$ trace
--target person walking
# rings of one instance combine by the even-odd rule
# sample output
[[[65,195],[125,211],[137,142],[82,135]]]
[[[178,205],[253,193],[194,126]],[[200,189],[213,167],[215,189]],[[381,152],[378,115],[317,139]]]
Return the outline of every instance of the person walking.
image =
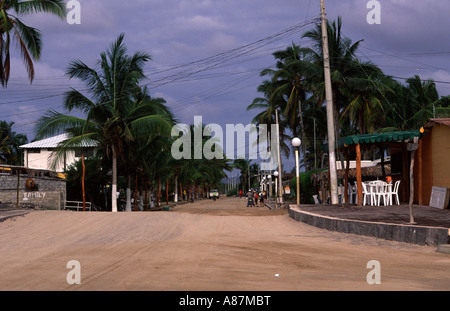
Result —
[[[247,207],[254,206],[253,195],[253,193],[250,189],[247,194]]]
[[[255,206],[258,207],[258,194],[256,191],[254,194]]]
[[[264,206],[264,193],[262,190],[259,195],[259,199],[262,206]]]

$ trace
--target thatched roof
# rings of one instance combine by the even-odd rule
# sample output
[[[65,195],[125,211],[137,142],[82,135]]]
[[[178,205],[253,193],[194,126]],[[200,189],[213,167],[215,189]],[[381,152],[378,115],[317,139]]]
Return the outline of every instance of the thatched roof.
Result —
[[[381,165],[370,167],[361,167],[361,176],[371,178],[379,178],[383,177]],[[323,170],[325,171],[318,172],[311,175],[311,180],[317,183],[321,181],[328,183],[328,170]],[[356,168],[350,168],[348,174],[348,178],[356,178]],[[337,178],[344,179],[346,170],[345,169],[337,170]],[[391,165],[385,165],[385,174],[388,175],[391,173]]]

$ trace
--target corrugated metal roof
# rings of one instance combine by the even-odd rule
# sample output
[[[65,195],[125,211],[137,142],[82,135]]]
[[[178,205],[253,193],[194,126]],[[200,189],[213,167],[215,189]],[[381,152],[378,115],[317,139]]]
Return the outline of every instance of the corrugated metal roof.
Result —
[[[69,138],[68,134],[64,133],[66,134],[63,134],[52,137],[37,141],[24,145],[20,146],[20,148],[25,149],[29,149],[50,148],[56,148],[60,142],[61,142]],[[88,143],[84,143],[84,147],[95,147],[97,144],[93,141]]]
[[[438,118],[436,119],[431,119],[430,122],[432,122],[448,126],[450,126],[450,118]]]

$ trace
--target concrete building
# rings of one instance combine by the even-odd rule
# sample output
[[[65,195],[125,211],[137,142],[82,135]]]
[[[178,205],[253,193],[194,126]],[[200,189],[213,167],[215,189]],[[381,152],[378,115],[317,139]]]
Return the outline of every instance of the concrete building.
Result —
[[[418,178],[416,182],[416,186],[418,190],[416,194],[416,199],[419,203],[428,204],[430,201],[432,190],[435,186],[443,188],[450,189],[450,118],[440,118],[438,119],[431,119],[424,127],[426,135],[423,136],[418,157],[418,161],[422,162],[422,168],[419,167],[416,169]]]
[[[81,158],[81,152],[73,150],[67,152],[62,160],[57,163],[55,169],[52,169],[52,165],[54,158],[54,152],[58,145],[60,143],[68,138],[68,134],[63,134],[38,141],[36,141],[19,147],[24,150],[24,167],[32,169],[47,170],[62,172],[72,164]],[[92,153],[96,143],[89,143],[84,146],[85,150],[84,155],[88,156]]]

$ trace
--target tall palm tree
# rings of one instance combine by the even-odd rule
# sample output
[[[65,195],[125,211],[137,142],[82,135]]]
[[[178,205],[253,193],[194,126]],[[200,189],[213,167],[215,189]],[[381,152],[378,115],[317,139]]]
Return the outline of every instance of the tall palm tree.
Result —
[[[343,35],[342,30],[342,20],[339,16],[337,20],[330,23],[327,20],[327,26],[328,40],[333,97],[333,105],[336,140],[338,140],[340,135],[339,119],[342,111],[353,98],[349,99],[347,95],[348,80],[356,75],[359,78],[365,64],[362,62],[356,63],[356,53],[362,40],[356,41],[354,44],[351,39]],[[325,96],[324,80],[323,75],[323,63],[322,34],[321,25],[317,24],[315,28],[303,34],[303,38],[312,39],[313,47],[305,50],[308,55],[308,59],[314,64],[322,69],[320,70],[321,74],[311,77],[311,84],[314,88],[315,95],[319,100],[320,105],[324,102]]]
[[[41,55],[42,47],[42,41],[41,34],[38,29],[26,25],[20,20],[18,16],[22,16],[34,13],[39,13],[44,12],[53,14],[63,19],[66,14],[66,7],[63,0],[29,0],[25,1],[15,0],[2,0],[0,3],[0,82],[3,87],[7,87],[10,74],[11,65],[10,60],[10,46],[12,41],[15,40],[20,51],[24,65],[25,65],[30,83],[33,81],[35,74],[34,69],[33,60],[39,60]]]
[[[121,34],[111,45],[108,51],[101,53],[101,58],[98,62],[98,70],[89,67],[80,60],[72,61],[66,73],[71,78],[80,78],[85,84],[90,98],[79,91],[74,89],[66,93],[64,105],[69,112],[76,109],[85,115],[85,118],[66,115],[53,111],[49,112],[37,122],[37,138],[63,131],[69,132],[70,138],[60,144],[55,158],[60,157],[67,149],[81,146],[88,141],[93,141],[97,143],[99,152],[112,161],[112,211],[117,212],[117,174],[118,160],[126,144],[132,142],[136,136],[143,136],[153,132],[170,131],[170,125],[165,118],[158,115],[149,115],[147,105],[133,105],[133,97],[139,90],[139,82],[146,78],[143,72],[143,65],[151,59],[149,54],[142,52],[137,52],[130,56],[126,55],[126,48],[123,42],[125,36]]]
[[[426,123],[433,115],[433,111],[435,110],[439,97],[437,89],[435,84],[433,80],[422,81],[418,75],[415,76],[406,80],[408,86],[412,93],[414,99],[415,113],[411,118],[414,125],[418,128],[422,125]]]
[[[303,50],[297,45],[293,44],[284,50],[274,52],[273,55],[277,61],[276,69],[266,69],[260,74],[272,76],[271,81],[273,83],[272,92],[270,95],[270,103],[279,105],[284,119],[284,123],[288,126],[292,133],[295,137],[299,136],[303,142],[302,147],[303,158],[306,158],[307,143],[305,139],[305,124],[303,118],[304,112],[304,108],[308,90],[307,86],[309,75],[316,66],[312,66],[309,62],[305,61],[305,56]],[[307,165],[304,169],[308,170]]]

